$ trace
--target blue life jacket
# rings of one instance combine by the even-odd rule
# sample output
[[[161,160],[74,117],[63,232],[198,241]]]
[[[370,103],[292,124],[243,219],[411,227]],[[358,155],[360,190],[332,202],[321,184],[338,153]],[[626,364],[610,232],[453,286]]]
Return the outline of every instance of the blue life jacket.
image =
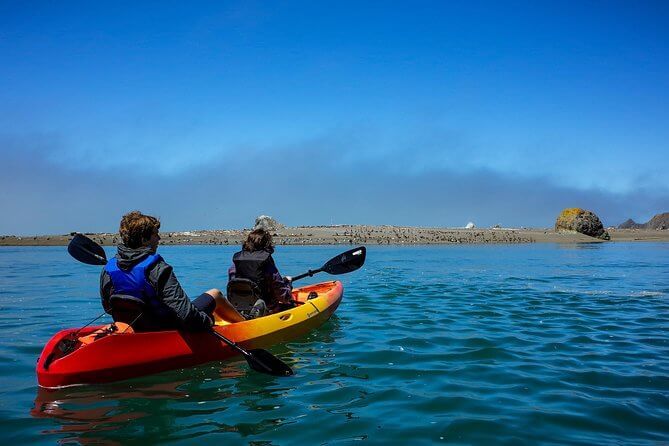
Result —
[[[108,261],[104,269],[109,275],[111,279],[114,294],[127,295],[140,299],[158,315],[164,313],[166,309],[164,304],[157,299],[156,289],[148,282],[146,275],[147,270],[158,262],[163,259],[159,254],[148,255],[148,256],[129,270],[123,270],[119,268],[117,260],[115,257]]]

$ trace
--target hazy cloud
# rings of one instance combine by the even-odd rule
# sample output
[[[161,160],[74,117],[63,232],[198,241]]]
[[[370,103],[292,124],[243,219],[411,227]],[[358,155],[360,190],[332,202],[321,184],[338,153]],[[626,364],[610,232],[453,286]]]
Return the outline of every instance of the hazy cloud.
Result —
[[[72,231],[115,231],[121,215],[132,208],[160,216],[165,230],[250,227],[254,217],[262,213],[270,214],[288,225],[347,224],[383,224],[429,226],[462,226],[471,220],[481,227],[499,224],[506,226],[550,227],[563,207],[579,206],[595,211],[606,225],[617,225],[629,217],[644,221],[655,213],[669,210],[669,193],[640,189],[623,195],[600,190],[581,190],[539,178],[514,177],[482,169],[455,170],[447,167],[422,165],[420,169],[402,169],[410,164],[410,153],[395,152],[389,156],[365,154],[357,158],[363,142],[340,137],[324,138],[268,149],[240,147],[236,155],[227,155],[199,168],[191,168],[174,175],[156,174],[150,159],[110,168],[61,164],[54,159],[63,151],[57,138],[34,135],[28,138],[1,138],[2,160],[0,171],[0,207],[4,210],[0,225],[0,234],[25,234],[64,233]]]

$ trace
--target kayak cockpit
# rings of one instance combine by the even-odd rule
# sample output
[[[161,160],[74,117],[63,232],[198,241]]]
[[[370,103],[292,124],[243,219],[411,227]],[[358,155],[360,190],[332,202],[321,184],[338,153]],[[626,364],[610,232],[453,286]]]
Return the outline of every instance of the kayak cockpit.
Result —
[[[290,317],[290,312],[308,302],[307,301],[315,299],[325,294],[332,289],[334,282],[326,282],[328,283],[323,283],[297,288],[292,291],[293,299],[296,304],[295,308],[288,309],[278,313],[272,313],[252,320],[260,321],[259,320],[279,314],[282,314],[278,317],[283,320],[288,320]],[[214,325],[222,327],[236,323],[225,318],[222,313],[214,311]]]

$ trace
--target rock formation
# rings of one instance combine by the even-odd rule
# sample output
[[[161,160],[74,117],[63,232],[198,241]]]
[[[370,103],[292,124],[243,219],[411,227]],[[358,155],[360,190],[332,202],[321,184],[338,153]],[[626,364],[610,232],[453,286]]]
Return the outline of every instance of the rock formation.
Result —
[[[610,240],[610,235],[604,229],[603,225],[597,215],[590,211],[578,208],[567,208],[562,211],[558,217],[555,224],[555,229],[557,232],[568,231],[573,231],[605,240]]]
[[[637,229],[642,227],[643,225],[640,224],[635,222],[634,220],[630,218],[618,226],[618,229]]]
[[[641,224],[637,223],[633,220],[629,219],[617,227],[620,229],[643,229],[664,230],[669,229],[669,212],[664,213],[655,215],[652,219],[645,223]]]
[[[259,229],[261,228],[269,232],[278,230],[285,227],[285,225],[281,224],[271,217],[266,215],[261,215],[256,218],[255,222],[254,229]]]
[[[669,229],[669,212],[664,213],[655,215],[649,222],[648,221],[645,225],[647,229],[653,229],[664,230]]]

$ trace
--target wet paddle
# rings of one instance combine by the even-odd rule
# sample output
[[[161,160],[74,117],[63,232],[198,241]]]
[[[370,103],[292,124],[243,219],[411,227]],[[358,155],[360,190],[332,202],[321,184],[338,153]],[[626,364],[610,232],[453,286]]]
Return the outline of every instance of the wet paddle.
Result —
[[[242,354],[251,368],[261,373],[264,373],[276,376],[289,376],[295,374],[289,366],[266,350],[262,349],[258,349],[246,350],[234,342],[213,330],[210,332],[222,341]]]
[[[354,271],[360,268],[364,263],[366,256],[366,248],[361,246],[347,251],[332,258],[320,268],[292,277],[292,282],[307,277],[312,277],[315,273],[324,272],[334,275],[339,275]]]
[[[210,333],[243,355],[249,365],[249,367],[256,371],[276,376],[289,376],[294,374],[292,370],[289,366],[266,350],[260,349],[246,350],[231,340],[212,329]],[[107,261],[104,249],[97,243],[82,234],[77,233],[68,245],[68,251],[72,257],[81,262],[92,265],[105,265]]]

